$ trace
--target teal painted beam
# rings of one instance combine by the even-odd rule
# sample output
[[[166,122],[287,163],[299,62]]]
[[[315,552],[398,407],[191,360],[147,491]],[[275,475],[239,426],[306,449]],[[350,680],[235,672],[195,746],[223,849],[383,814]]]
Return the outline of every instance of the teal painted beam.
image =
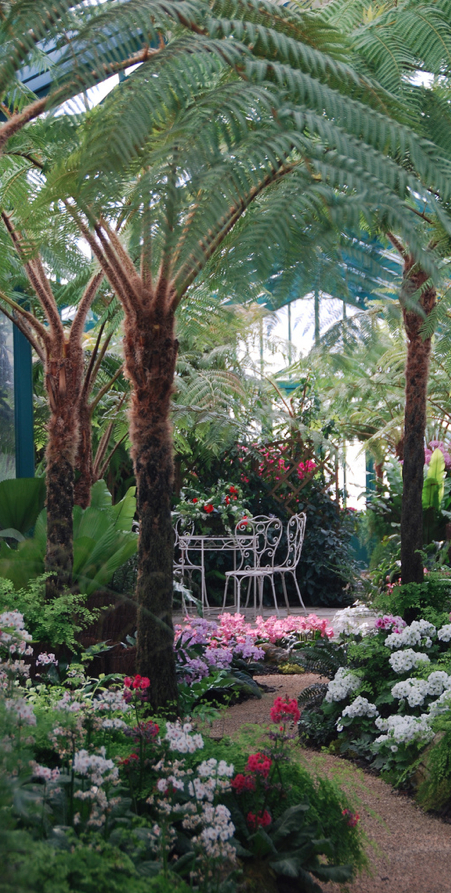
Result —
[[[27,478],[34,477],[34,453],[32,362],[31,345],[14,324],[13,329],[14,357],[14,396],[15,430],[16,478]]]

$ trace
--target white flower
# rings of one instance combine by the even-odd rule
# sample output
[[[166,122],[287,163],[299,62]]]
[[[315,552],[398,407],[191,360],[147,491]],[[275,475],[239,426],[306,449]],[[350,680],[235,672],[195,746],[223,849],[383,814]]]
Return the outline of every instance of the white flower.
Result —
[[[446,624],[448,625],[444,625],[438,632],[437,635],[440,640],[445,642],[449,642],[451,638],[451,624]]]
[[[364,697],[358,696],[352,703],[343,710],[341,717],[349,716],[353,718],[357,716],[377,716],[378,712],[376,705],[370,702]]]
[[[36,725],[36,718],[33,711],[32,705],[27,702],[25,698],[17,698],[13,699],[5,699],[5,705],[6,709],[16,713],[17,717],[23,722],[30,725]]]
[[[429,693],[429,681],[415,678],[411,678],[405,681],[397,683],[392,687],[391,692],[394,698],[403,699],[407,699],[409,706],[412,707],[418,706],[423,704],[425,699]]]
[[[343,700],[348,697],[350,693],[354,691],[360,686],[361,682],[360,678],[346,668],[340,667],[337,671],[333,680],[329,682],[325,700],[328,702],[338,701]]]
[[[426,663],[431,661],[426,654],[420,652],[416,652],[411,649],[407,649],[401,652],[396,652],[390,656],[389,661],[390,665],[395,672],[401,674],[408,672],[421,663]]]
[[[123,728],[127,728],[127,724],[122,720],[118,718],[105,718],[101,724],[102,728],[109,729],[118,730]]]
[[[410,626],[406,626],[401,632],[388,635],[384,643],[387,647],[397,649],[407,646],[421,645],[423,639],[426,647],[430,647],[432,643],[432,638],[437,635],[436,629],[434,625],[425,620],[421,620],[413,621]]]
[[[87,750],[83,749],[75,753],[73,763],[73,769],[75,773],[82,775],[87,775],[91,777],[91,781],[95,784],[100,785],[106,780],[103,776],[108,774],[108,780],[116,780],[119,773],[112,760],[105,759],[105,748],[101,747],[98,754],[90,754]]]
[[[436,701],[432,702],[429,706],[429,713],[431,717],[434,717],[447,712],[451,709],[451,687],[446,689]]]
[[[191,723],[186,723],[182,726],[179,721],[175,723],[166,722],[166,733],[165,737],[169,744],[170,750],[174,750],[183,753],[192,753],[199,749],[203,748],[204,744],[202,736],[198,734],[189,735],[192,729]]]
[[[376,727],[387,734],[378,737],[375,741],[376,749],[380,749],[380,746],[390,743],[389,745],[403,743],[408,744],[416,740],[423,742],[428,742],[433,737],[434,733],[430,725],[430,716],[423,714],[419,717],[394,715],[385,720],[380,717],[376,718],[375,723]]]

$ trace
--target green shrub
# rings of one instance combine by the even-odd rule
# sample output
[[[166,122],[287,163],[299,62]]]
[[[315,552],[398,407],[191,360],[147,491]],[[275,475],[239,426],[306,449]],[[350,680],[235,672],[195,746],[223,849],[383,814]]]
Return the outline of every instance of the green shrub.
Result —
[[[46,600],[45,593],[45,582],[48,575],[44,574],[31,581],[27,587],[15,590],[13,583],[9,580],[0,578],[0,613],[7,610],[17,610],[23,615],[27,631],[31,634],[34,641],[45,643],[53,647],[63,644],[67,645],[71,650],[75,650],[77,643],[77,635],[98,617],[99,611],[89,611],[85,605],[86,599],[84,595],[76,594],[66,591],[51,601]]]
[[[389,614],[399,615],[409,622],[425,616],[425,611],[431,608],[438,612],[449,610],[451,606],[451,576],[435,573],[429,573],[423,583],[397,584],[389,591],[379,595],[375,601],[375,607],[382,612]]]

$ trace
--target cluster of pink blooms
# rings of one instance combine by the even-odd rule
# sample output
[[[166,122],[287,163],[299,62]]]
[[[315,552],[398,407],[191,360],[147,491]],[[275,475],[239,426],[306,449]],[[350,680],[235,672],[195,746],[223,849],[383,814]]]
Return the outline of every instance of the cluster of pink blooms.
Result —
[[[425,464],[429,465],[432,454],[436,449],[440,449],[443,454],[446,469],[451,468],[451,457],[449,451],[451,444],[446,444],[443,442],[434,440],[429,443],[428,448],[425,448]]]
[[[301,481],[306,477],[313,474],[317,467],[315,463],[311,460],[306,460],[306,463],[301,462],[298,464],[297,471],[298,476]]]
[[[262,459],[258,467],[258,473],[260,476],[273,479],[277,481],[282,479],[294,469],[291,463],[282,455],[288,448],[288,446],[273,448],[275,447],[259,448]],[[306,477],[313,474],[317,467],[313,460],[308,459],[304,462],[299,462],[296,467],[296,471],[299,479],[302,480]]]
[[[358,813],[354,813],[348,809],[343,809],[342,812],[343,817],[346,819],[347,824],[351,827],[355,827],[358,823],[360,821],[360,817]]]
[[[177,625],[175,629],[176,657],[179,664],[179,673],[188,684],[205,677],[214,669],[223,669],[231,665],[234,656],[244,659],[259,660],[264,657],[264,651],[259,645],[263,642],[279,643],[294,637],[307,638],[319,633],[322,638],[333,638],[333,630],[325,619],[319,619],[314,613],[307,617],[291,616],[279,619],[274,615],[265,620],[261,616],[257,617],[255,625],[249,624],[243,615],[226,613],[219,616],[218,621],[211,621],[201,618],[187,618],[184,625]],[[190,655],[190,648],[201,644],[206,649],[200,654]]]
[[[318,618],[316,614],[311,614],[307,617],[291,616],[283,618],[278,618],[273,615],[265,621],[262,617],[257,617],[256,624],[257,635],[259,639],[269,640],[273,644],[281,642],[289,636],[296,634],[303,636],[310,635],[316,632],[320,633],[321,638],[332,638],[334,633],[327,620]]]
[[[275,700],[270,711],[270,717],[273,723],[277,724],[285,722],[287,719],[295,723],[299,721],[300,717],[300,712],[296,700],[292,699],[289,701],[284,701],[282,697],[278,696]]]
[[[395,633],[400,633],[402,629],[406,626],[406,622],[399,616],[395,616],[391,614],[387,614],[377,618],[374,625],[376,629],[383,630],[390,630]]]

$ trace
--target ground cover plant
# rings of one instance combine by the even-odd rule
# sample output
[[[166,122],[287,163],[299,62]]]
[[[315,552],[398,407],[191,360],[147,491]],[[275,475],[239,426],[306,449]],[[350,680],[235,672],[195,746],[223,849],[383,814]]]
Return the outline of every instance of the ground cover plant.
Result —
[[[58,678],[58,660],[53,653],[40,652],[35,661],[38,677],[30,681],[31,637],[18,610],[0,614],[0,706],[2,737],[0,796],[3,816],[0,843],[2,858],[2,890],[51,893],[129,891],[197,890],[212,893],[253,890],[255,877],[259,877],[261,891],[320,890],[320,880],[347,881],[364,863],[358,819],[352,805],[335,784],[313,777],[296,763],[298,707],[295,700],[276,698],[270,713],[271,729],[268,739],[254,751],[240,742],[219,745],[202,737],[189,717],[171,721],[152,712],[149,701],[150,680],[144,676],[90,678],[75,662]],[[242,633],[224,626],[223,636],[230,642]]]

